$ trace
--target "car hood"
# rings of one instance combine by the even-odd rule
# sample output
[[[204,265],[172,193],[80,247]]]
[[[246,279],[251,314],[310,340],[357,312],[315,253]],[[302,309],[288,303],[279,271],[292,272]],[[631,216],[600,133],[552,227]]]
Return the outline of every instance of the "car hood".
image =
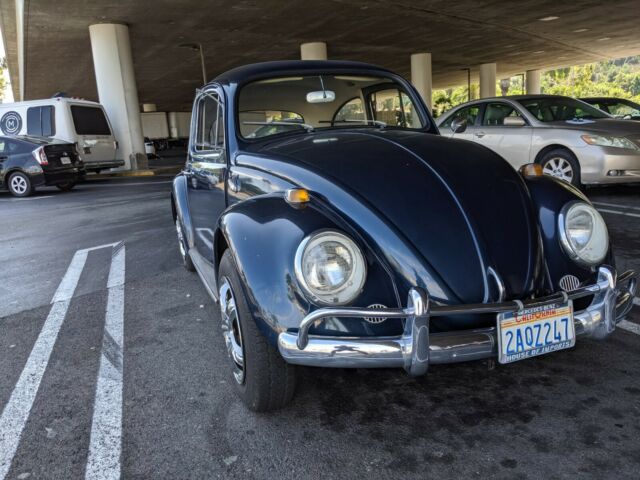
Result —
[[[570,120],[564,121],[548,122],[543,124],[545,127],[575,130],[626,137],[629,136],[640,136],[640,122],[635,122],[627,120],[609,118],[604,119],[590,119],[579,121]]]
[[[400,241],[408,243],[415,254],[414,258],[395,259],[390,245],[380,246],[391,263],[416,271],[419,264],[444,282],[453,295],[443,301],[472,302],[496,301],[500,297],[498,284],[504,284],[507,298],[522,298],[540,286],[542,256],[540,239],[529,196],[524,182],[511,166],[492,151],[470,142],[447,139],[441,136],[415,132],[364,129],[358,130],[324,132],[280,139],[259,147],[255,152],[298,165],[308,176],[302,183],[333,204],[331,189],[314,186],[313,176],[324,178],[375,212],[386,224],[391,225]],[[364,232],[376,243],[375,232]],[[343,215],[354,217],[353,213],[343,211]],[[358,218],[352,218],[352,223],[358,226]]]

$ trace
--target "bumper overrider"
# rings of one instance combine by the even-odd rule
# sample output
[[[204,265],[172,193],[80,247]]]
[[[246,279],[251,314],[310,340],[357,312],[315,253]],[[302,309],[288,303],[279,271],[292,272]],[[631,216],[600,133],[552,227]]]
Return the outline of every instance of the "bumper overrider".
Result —
[[[574,313],[575,334],[602,339],[614,331],[617,323],[632,309],[637,281],[636,272],[628,271],[618,276],[612,267],[600,266],[596,283],[568,292],[559,292],[546,297],[523,301],[510,301],[499,303],[456,305],[430,305],[429,295],[423,289],[415,287],[410,290],[406,308],[376,310],[364,308],[322,308],[309,313],[302,321],[297,332],[281,332],[278,338],[279,350],[285,361],[292,364],[323,367],[352,368],[386,368],[403,367],[411,376],[418,376],[426,373],[430,364],[452,363],[497,357],[497,327],[436,333],[429,333],[430,317],[463,314],[477,314],[515,312],[522,309],[582,298],[593,295],[592,303],[585,309]],[[394,337],[336,337],[309,335],[311,326],[332,317],[349,318],[406,318],[403,335]]]

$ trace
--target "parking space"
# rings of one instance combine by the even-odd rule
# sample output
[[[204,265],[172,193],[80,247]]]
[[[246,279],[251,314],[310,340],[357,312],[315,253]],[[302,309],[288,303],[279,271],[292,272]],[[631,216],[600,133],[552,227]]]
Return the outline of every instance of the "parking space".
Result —
[[[216,307],[195,274],[188,273],[181,265],[169,204],[171,177],[156,176],[146,179],[121,179],[89,182],[68,193],[43,188],[35,197],[20,200],[0,192],[0,245],[0,366],[0,478],[112,478],[120,472],[124,478],[419,478],[442,477],[469,478],[637,478],[640,461],[640,379],[636,370],[640,357],[640,306],[634,307],[627,323],[605,342],[579,341],[574,349],[504,366],[483,362],[433,367],[428,376],[412,380],[399,370],[303,370],[295,399],[286,410],[260,415],[248,411],[233,393]],[[633,187],[590,189],[587,193],[608,222],[619,269],[640,268],[640,198]]]

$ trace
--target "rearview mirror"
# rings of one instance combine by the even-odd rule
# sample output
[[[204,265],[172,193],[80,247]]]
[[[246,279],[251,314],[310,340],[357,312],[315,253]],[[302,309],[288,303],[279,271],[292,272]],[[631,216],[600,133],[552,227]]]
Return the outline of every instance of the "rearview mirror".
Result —
[[[462,118],[456,118],[451,122],[450,127],[453,133],[462,133],[466,130],[467,126],[467,120]]]
[[[305,100],[309,103],[330,103],[335,101],[335,92],[328,90],[323,90],[319,91],[313,91],[308,93]]]
[[[514,116],[512,117],[505,117],[503,121],[503,126],[524,126],[526,125],[525,120],[521,117]]]

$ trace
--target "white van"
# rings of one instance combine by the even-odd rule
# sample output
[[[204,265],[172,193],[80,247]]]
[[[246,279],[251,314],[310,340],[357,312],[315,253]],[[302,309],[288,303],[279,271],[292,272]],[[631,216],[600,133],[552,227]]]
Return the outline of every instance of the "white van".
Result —
[[[61,97],[47,99],[26,101],[6,104],[0,104],[0,131],[5,135],[25,135],[41,137],[50,137],[75,144],[85,164],[86,170],[97,172],[101,170],[124,166],[124,160],[118,157],[118,145],[103,107],[97,102]]]

